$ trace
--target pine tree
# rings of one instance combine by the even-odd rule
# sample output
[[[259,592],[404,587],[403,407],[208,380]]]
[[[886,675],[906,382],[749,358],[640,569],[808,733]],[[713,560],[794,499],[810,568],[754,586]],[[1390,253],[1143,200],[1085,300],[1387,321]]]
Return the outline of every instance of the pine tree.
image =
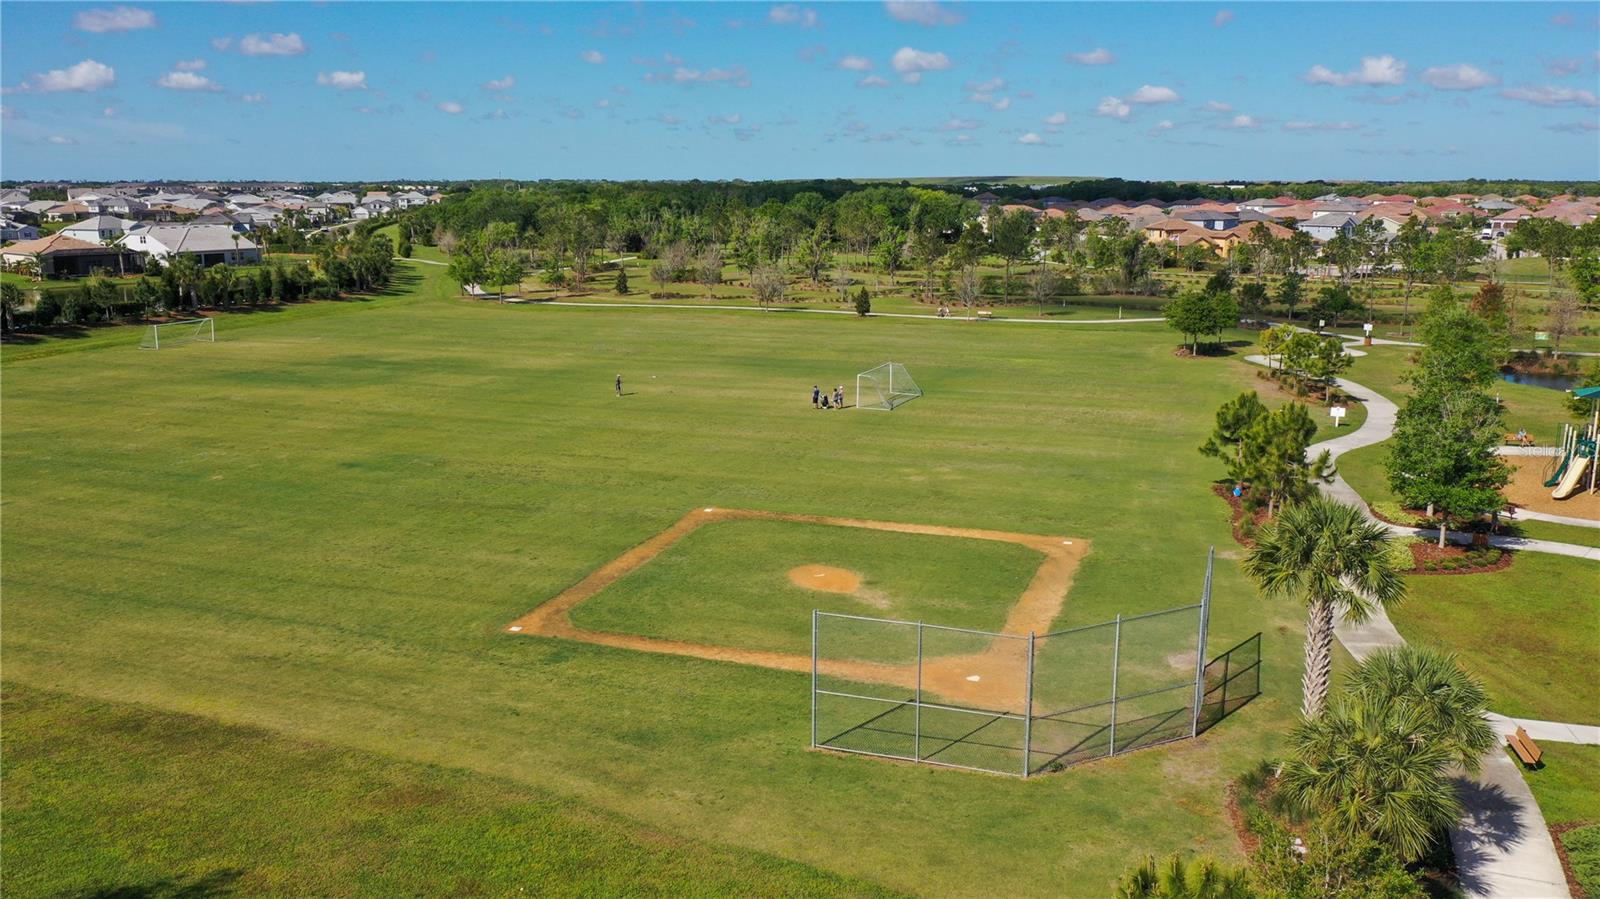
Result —
[[[614,291],[619,295],[627,295],[630,291],[629,283],[626,269],[619,264],[614,286]]]

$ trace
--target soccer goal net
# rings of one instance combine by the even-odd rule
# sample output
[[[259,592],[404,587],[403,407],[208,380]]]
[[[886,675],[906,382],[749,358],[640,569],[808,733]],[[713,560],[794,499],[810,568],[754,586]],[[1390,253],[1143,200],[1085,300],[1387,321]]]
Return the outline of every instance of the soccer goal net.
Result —
[[[196,341],[215,342],[214,320],[210,318],[189,319],[150,325],[140,344],[141,348],[157,349],[168,348]]]
[[[910,400],[922,396],[923,392],[902,364],[889,362],[857,375],[856,382],[856,408],[890,411]]]

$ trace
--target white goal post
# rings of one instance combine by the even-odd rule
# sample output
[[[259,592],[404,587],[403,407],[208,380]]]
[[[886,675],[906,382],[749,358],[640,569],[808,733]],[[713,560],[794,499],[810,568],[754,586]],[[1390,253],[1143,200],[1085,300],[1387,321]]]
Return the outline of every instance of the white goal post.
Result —
[[[140,348],[155,349],[168,348],[196,341],[215,342],[214,318],[200,318],[199,319],[181,320],[150,325],[140,344]]]
[[[889,411],[924,394],[901,363],[889,362],[856,375],[856,408]]]

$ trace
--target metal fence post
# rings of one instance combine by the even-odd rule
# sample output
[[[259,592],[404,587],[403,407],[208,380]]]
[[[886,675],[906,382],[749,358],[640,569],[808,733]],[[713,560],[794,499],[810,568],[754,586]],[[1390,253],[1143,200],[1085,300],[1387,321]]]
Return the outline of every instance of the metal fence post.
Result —
[[[817,746],[817,683],[818,653],[818,610],[814,609],[812,619],[811,664],[811,746],[814,750]]]
[[[1192,717],[1191,737],[1198,736],[1198,727],[1204,695],[1204,676],[1206,657],[1207,636],[1215,550],[1213,545],[1208,552],[1208,560],[1200,606],[1198,627],[1194,701]]]
[[[1034,632],[1030,631],[1028,641],[1026,693],[1024,715],[1024,738],[1022,776],[1027,779],[1031,772],[1031,727],[1033,719],[1033,699],[1035,656],[1035,644],[1036,638]]]
[[[917,762],[921,763],[920,744],[920,724],[922,701],[923,641],[924,630],[923,622],[919,620],[917,624],[917,647],[916,678],[914,702],[914,756]]]
[[[1109,756],[1115,756],[1115,742],[1117,715],[1118,673],[1120,649],[1120,634],[1122,617],[1119,612],[1115,619],[1113,655],[1111,677],[1110,720],[1110,731]]]

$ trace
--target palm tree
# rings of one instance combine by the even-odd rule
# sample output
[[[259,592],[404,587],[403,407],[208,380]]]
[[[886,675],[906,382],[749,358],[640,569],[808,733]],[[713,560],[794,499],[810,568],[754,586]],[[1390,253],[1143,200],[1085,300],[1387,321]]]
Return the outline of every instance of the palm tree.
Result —
[[[1256,544],[1245,561],[1245,569],[1268,598],[1294,596],[1304,603],[1308,612],[1302,711],[1307,719],[1316,719],[1321,713],[1329,687],[1335,614],[1355,624],[1364,621],[1378,609],[1402,599],[1406,587],[1391,557],[1388,532],[1379,524],[1367,520],[1360,509],[1320,497],[1290,507],[1259,533]]]
[[[1363,661],[1347,680],[1348,690],[1370,705],[1397,704],[1415,712],[1421,724],[1414,738],[1434,741],[1449,751],[1455,763],[1475,774],[1484,755],[1497,745],[1497,739],[1486,718],[1487,699],[1483,686],[1462,668],[1455,654],[1410,645],[1380,650]]]
[[[1202,857],[1185,859],[1181,854],[1175,854],[1160,864],[1152,857],[1146,858],[1144,862],[1124,875],[1115,894],[1118,899],[1248,899],[1253,895],[1249,889],[1246,872],[1242,869],[1221,867],[1213,859]]]
[[[1404,860],[1413,860],[1425,853],[1437,832],[1459,818],[1463,810],[1450,776],[1458,755],[1447,741],[1427,738],[1428,715],[1420,706],[1406,702],[1374,700],[1359,693],[1347,692],[1337,695],[1320,716],[1303,719],[1290,734],[1288,753],[1280,772],[1279,790],[1300,809],[1327,814],[1337,830],[1349,836],[1367,835],[1392,848]]]

